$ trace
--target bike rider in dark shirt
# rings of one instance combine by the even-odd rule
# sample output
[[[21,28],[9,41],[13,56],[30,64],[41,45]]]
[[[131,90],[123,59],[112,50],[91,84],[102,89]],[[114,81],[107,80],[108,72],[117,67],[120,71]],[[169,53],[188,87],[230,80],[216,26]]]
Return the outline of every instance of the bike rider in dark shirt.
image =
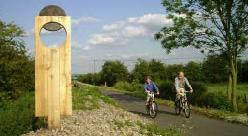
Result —
[[[148,76],[145,78],[145,82],[144,87],[145,93],[147,93],[146,105],[150,104],[148,103],[150,99],[149,93],[151,93],[152,92],[157,94],[158,95],[159,95],[159,91],[157,87],[154,82],[153,83],[150,76]]]

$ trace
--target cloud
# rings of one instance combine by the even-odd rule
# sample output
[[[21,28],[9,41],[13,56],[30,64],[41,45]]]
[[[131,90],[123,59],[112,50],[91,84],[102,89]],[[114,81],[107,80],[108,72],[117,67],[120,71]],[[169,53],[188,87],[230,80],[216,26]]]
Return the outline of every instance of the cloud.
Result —
[[[81,17],[76,19],[72,19],[71,23],[72,21],[72,25],[78,25],[86,23],[96,22],[100,20],[94,17],[84,16]]]
[[[174,22],[171,20],[166,18],[166,15],[162,14],[146,14],[140,17],[132,17],[128,18],[128,22],[130,23],[139,24],[146,25],[157,26],[170,25]]]
[[[92,36],[91,36],[90,40],[88,42],[93,45],[104,44],[110,44],[116,41],[116,37],[113,36],[108,34],[96,34]]]
[[[104,25],[102,29],[104,30],[102,31],[115,31],[120,29],[124,27],[125,26],[125,22],[123,21],[119,21],[111,24]]]
[[[88,45],[85,46],[81,49],[86,50],[90,50],[90,46]]]
[[[123,36],[131,38],[135,37],[144,36],[148,34],[148,31],[145,27],[141,26],[126,26],[123,31]]]
[[[72,41],[72,45],[71,43],[72,47],[72,49],[75,51],[81,52],[82,51],[87,51],[91,49],[91,46],[86,44],[86,45],[83,44],[77,41]]]
[[[88,41],[89,44],[94,45],[121,45],[126,44],[130,41],[134,39],[139,37],[142,38],[147,38],[147,37],[151,38],[155,32],[159,31],[163,26],[169,26],[173,24],[173,20],[166,18],[166,15],[160,14],[153,14],[149,13],[142,16],[136,17],[131,17],[124,20],[119,21],[111,23],[112,24],[105,24],[102,28],[102,32],[91,35],[90,39]]]

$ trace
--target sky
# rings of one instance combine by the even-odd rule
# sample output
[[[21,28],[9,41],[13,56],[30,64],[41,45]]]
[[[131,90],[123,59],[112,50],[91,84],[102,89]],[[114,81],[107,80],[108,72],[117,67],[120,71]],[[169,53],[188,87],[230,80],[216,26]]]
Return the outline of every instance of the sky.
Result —
[[[164,8],[161,4],[161,0],[80,0],[27,0],[23,1],[17,0],[7,0],[1,1],[0,10],[0,19],[3,21],[8,23],[13,22],[25,30],[25,35],[24,40],[29,53],[34,56],[35,52],[34,37],[34,19],[39,13],[42,8],[48,5],[57,5],[64,9],[67,15],[71,17],[72,29],[72,38],[71,42],[72,54],[72,73],[77,74],[81,73],[96,72],[100,70],[105,60],[120,60],[128,66],[130,71],[133,67],[137,58],[150,59],[158,59],[167,64],[181,64],[192,60],[197,61],[201,61],[205,56],[198,51],[192,48],[182,48],[174,50],[169,54],[161,47],[160,43],[153,38],[154,33],[159,31],[164,26],[168,26],[172,24],[172,21],[166,18],[166,13]],[[56,33],[42,32],[41,35],[42,41],[48,45],[58,45],[63,42],[63,38],[67,35],[62,30]]]

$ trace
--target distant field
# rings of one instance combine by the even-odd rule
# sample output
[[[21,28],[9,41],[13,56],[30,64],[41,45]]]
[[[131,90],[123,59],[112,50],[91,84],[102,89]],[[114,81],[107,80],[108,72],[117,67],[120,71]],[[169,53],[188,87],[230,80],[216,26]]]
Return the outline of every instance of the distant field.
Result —
[[[208,84],[208,91],[211,92],[221,92],[219,91],[226,93],[227,91],[227,84],[223,83],[219,84]],[[238,84],[237,89],[237,94],[240,95],[244,94],[248,94],[248,83],[241,83],[243,84]]]

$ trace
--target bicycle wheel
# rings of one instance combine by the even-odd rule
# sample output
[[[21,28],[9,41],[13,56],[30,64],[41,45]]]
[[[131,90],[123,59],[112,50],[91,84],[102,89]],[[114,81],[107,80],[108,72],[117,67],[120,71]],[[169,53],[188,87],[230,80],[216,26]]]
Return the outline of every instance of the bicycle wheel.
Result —
[[[189,118],[190,116],[190,107],[188,101],[185,101],[184,104],[184,113],[186,118]]]
[[[157,114],[158,106],[156,102],[155,101],[151,103],[150,108],[150,116],[153,118],[155,118]]]
[[[150,110],[150,102],[148,106],[147,104],[145,107],[147,116],[148,114],[149,116]]]
[[[180,100],[177,100],[175,103],[175,111],[176,115],[180,115],[181,111]]]

